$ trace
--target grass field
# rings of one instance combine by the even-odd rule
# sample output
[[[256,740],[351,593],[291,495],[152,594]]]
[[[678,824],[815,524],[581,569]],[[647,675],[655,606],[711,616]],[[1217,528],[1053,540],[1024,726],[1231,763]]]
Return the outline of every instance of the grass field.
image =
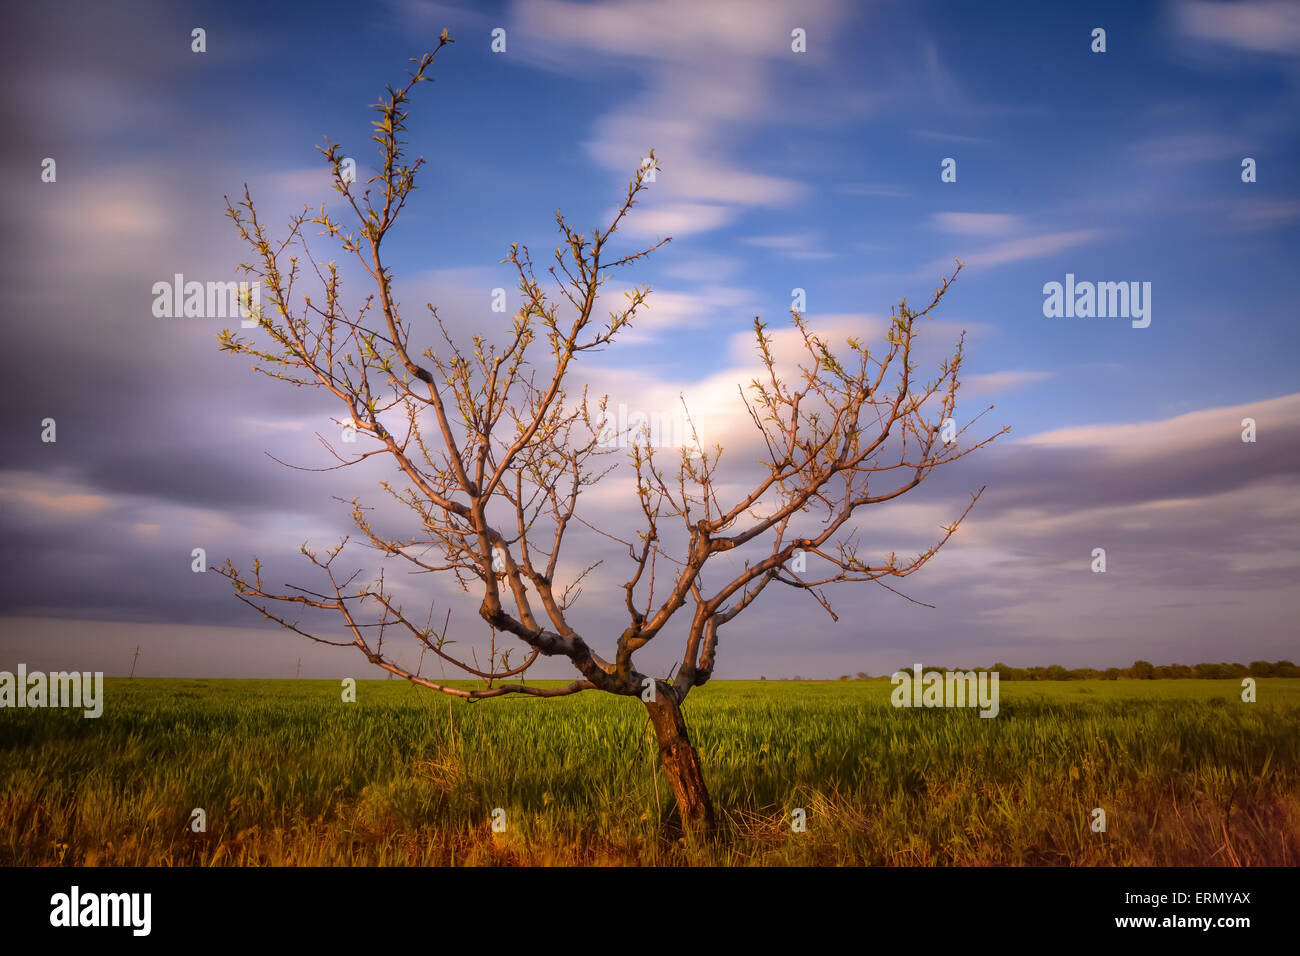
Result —
[[[687,841],[674,826],[668,785],[655,771],[654,747],[640,702],[591,693],[554,700],[505,699],[465,704],[394,681],[359,682],[356,704],[342,704],[338,682],[108,679],[102,718],[61,710],[0,710],[0,865],[683,864],[805,864],[1294,865],[1300,861],[1300,680],[1261,679],[1256,703],[1242,703],[1238,680],[1002,683],[1000,716],[984,720],[971,710],[894,710],[888,682],[720,682],[692,692],[684,708],[721,821],[721,835],[703,844]],[[207,812],[207,832],[190,832],[190,814],[198,806]],[[1092,832],[1089,814],[1097,806],[1107,811],[1106,832]],[[791,832],[791,810],[806,808],[808,832]],[[506,812],[507,831],[491,833],[490,816],[498,806]]]

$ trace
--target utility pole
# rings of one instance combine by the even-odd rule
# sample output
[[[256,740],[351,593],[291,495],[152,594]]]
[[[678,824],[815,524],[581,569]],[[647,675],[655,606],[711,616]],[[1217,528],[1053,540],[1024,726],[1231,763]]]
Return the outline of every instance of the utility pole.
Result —
[[[301,665],[301,658],[298,658],[297,664],[297,668],[295,676],[295,679],[299,679],[300,675]]]
[[[133,679],[137,661],[139,656],[140,646],[137,644],[129,677]]]

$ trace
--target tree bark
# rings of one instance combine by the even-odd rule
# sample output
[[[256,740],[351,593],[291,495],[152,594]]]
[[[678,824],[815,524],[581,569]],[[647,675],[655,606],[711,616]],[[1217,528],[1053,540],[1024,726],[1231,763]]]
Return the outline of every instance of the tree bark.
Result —
[[[696,751],[690,740],[680,706],[671,685],[659,683],[654,700],[645,702],[658,741],[660,764],[672,788],[683,828],[691,833],[706,834],[712,831],[715,825],[714,811],[704,780]]]

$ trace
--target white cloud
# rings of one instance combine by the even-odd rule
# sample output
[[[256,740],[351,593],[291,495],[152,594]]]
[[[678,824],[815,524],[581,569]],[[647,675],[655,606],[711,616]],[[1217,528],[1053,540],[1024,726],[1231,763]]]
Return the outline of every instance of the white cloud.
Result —
[[[756,306],[754,296],[748,289],[713,284],[699,287],[689,292],[654,289],[638,311],[630,330],[618,334],[619,343],[643,342],[658,338],[665,330],[700,327],[715,319],[750,314]],[[623,308],[625,294],[633,287],[610,281],[602,287],[600,313]]]
[[[637,226],[643,233],[704,231],[726,225],[732,217],[711,204],[723,203],[739,207],[776,206],[790,203],[806,193],[804,184],[753,170],[753,161],[734,156],[731,144],[741,130],[770,121],[771,96],[769,74],[776,58],[788,56],[791,24],[796,23],[812,33],[829,33],[842,14],[837,0],[794,5],[723,0],[717,2],[624,0],[599,5],[555,0],[516,4],[513,28],[530,39],[525,55],[543,66],[572,72],[630,70],[640,75],[643,93],[597,119],[586,147],[600,165],[624,175],[631,173],[651,147],[663,167],[651,189],[669,202],[652,225]],[[631,219],[649,220],[655,212],[643,207]]]
[[[886,317],[868,313],[810,314],[808,320],[811,332],[835,347],[851,336],[868,342],[882,341],[887,333],[889,324]],[[765,333],[771,341],[770,348],[780,371],[786,375],[792,375],[798,363],[810,361],[801,333],[786,322],[771,321]],[[734,334],[729,338],[728,353],[733,362],[743,365],[754,365],[752,369],[735,373],[746,377],[737,381],[749,381],[759,369],[754,333],[749,330]]]
[[[619,233],[630,237],[647,238],[681,237],[722,227],[731,222],[735,217],[735,211],[724,206],[699,203],[675,202],[656,207],[647,203],[641,205],[619,224]],[[616,210],[610,210],[605,217],[611,220]]]

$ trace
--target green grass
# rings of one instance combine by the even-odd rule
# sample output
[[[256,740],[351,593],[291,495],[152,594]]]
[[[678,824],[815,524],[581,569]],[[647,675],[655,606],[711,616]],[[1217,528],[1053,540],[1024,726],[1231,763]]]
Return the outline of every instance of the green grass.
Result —
[[[503,699],[467,704],[393,681],[360,682],[357,704],[342,704],[337,681],[109,680],[101,719],[62,710],[0,710],[0,865],[453,864],[1295,864],[1300,861],[1300,680],[1260,680],[1258,703],[1242,703],[1239,681],[1002,683],[1000,716],[987,720],[968,710],[896,710],[888,704],[889,682],[721,682],[693,691],[684,708],[722,824],[718,838],[700,845],[680,837],[640,703],[593,692],[556,700]],[[191,833],[187,823],[195,806],[207,810],[207,833]],[[1107,812],[1107,832],[1091,832],[1088,813],[1096,806]],[[791,833],[790,810],[807,809],[808,833]],[[506,810],[508,830],[495,835],[488,824],[494,807]]]

